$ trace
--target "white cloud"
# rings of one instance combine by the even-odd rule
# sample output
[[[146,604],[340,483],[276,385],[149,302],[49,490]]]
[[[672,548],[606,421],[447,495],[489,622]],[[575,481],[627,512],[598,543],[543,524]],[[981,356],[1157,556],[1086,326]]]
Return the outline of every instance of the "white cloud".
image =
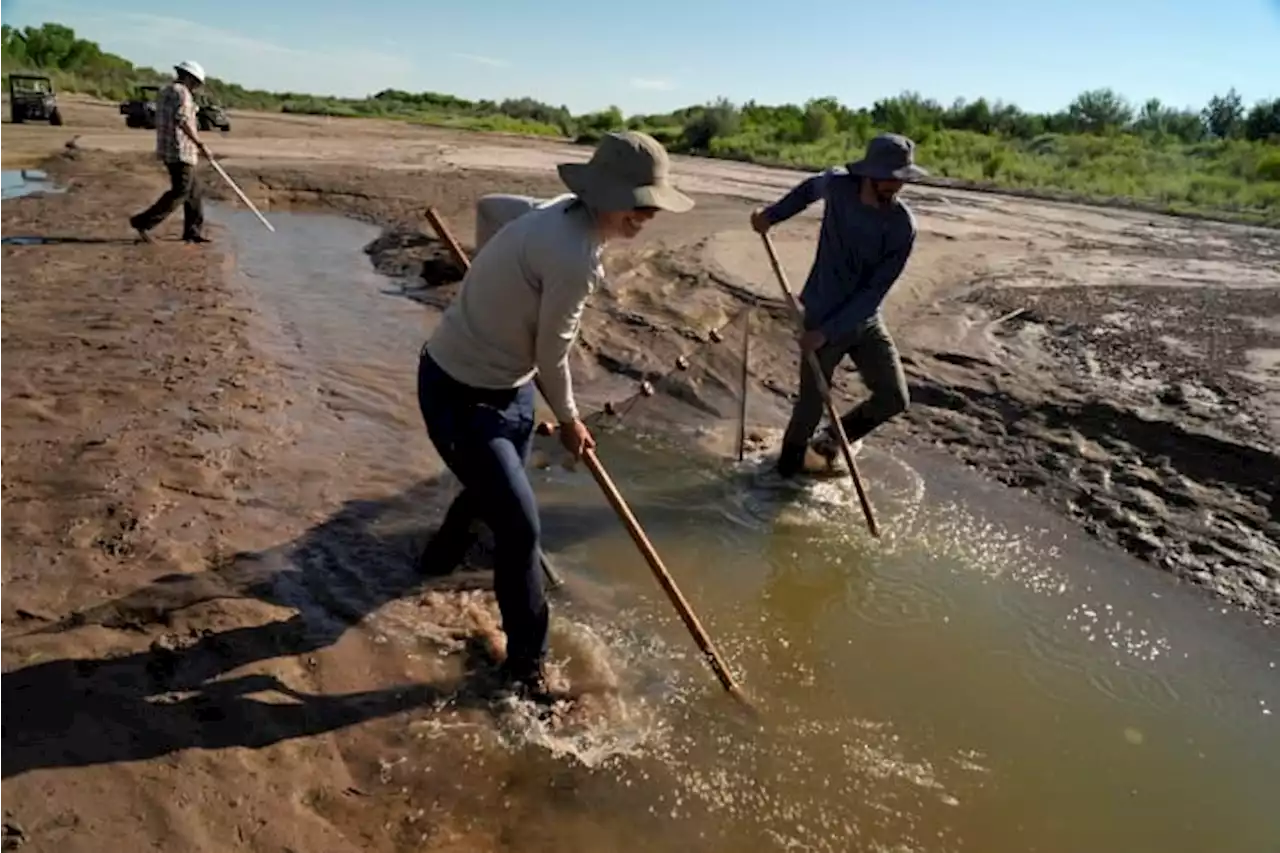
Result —
[[[451,54],[456,58],[463,59],[474,63],[492,67],[507,67],[511,64],[506,60],[482,55],[459,52]]]
[[[249,51],[273,53],[299,58],[311,55],[309,51],[287,47],[232,31],[185,19],[144,13],[126,13],[116,16],[123,21],[138,25],[128,29],[136,34],[136,39],[156,40],[191,41]]]
[[[387,88],[404,88],[414,77],[414,64],[406,58],[387,51],[346,48],[332,50],[293,47],[224,28],[182,18],[144,13],[124,13],[110,16],[78,16],[71,22],[81,36],[100,42],[106,50],[122,54],[136,64],[166,70],[183,59],[194,59],[202,63],[210,75],[251,88],[359,97]]]
[[[658,91],[669,91],[676,88],[676,84],[672,81],[664,79],[650,78],[633,78],[629,81],[632,88],[643,90]]]

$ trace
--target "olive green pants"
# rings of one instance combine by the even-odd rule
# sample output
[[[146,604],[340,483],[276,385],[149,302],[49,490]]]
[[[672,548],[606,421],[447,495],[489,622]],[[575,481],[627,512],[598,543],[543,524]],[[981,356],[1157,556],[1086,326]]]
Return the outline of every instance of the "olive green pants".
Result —
[[[847,436],[851,442],[859,440],[876,428],[906,410],[909,400],[907,383],[897,347],[881,319],[879,314],[847,339],[829,342],[817,351],[817,356],[828,386],[840,360],[847,355],[857,368],[871,396],[841,417],[841,421]],[[825,410],[825,403],[819,391],[807,358],[801,358],[799,394],[783,439],[783,455],[796,455],[799,461]]]

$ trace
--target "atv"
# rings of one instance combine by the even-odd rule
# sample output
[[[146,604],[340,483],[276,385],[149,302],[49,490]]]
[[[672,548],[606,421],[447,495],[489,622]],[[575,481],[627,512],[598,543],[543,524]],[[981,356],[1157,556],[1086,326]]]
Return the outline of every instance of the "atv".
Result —
[[[119,105],[119,112],[126,117],[126,125],[131,128],[155,129],[156,125],[156,102],[160,87],[151,85],[137,87],[134,98]],[[197,127],[201,132],[216,128],[228,133],[231,128],[229,120],[223,108],[213,103],[206,98],[200,98],[197,107]]]
[[[46,76],[11,74],[9,78],[10,112],[12,124],[24,123],[29,120],[46,121],[53,126],[61,126],[64,120],[56,102],[56,98],[51,79]]]
[[[224,109],[207,98],[201,98],[198,103],[197,118],[198,130],[203,131],[208,131],[216,128],[225,133],[230,131],[231,127],[229,119]]]
[[[160,86],[138,86],[132,99],[122,102],[119,106],[119,112],[126,117],[126,126],[130,128],[137,128],[154,129],[156,125],[156,99]]]

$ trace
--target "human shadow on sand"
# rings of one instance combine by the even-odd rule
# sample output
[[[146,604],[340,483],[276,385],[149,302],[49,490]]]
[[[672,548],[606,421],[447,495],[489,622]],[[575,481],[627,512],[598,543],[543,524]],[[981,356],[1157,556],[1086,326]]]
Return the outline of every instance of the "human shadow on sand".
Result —
[[[421,549],[457,490],[456,481],[448,474],[420,482],[392,496],[347,501],[338,511],[294,540],[257,552],[244,552],[213,563],[206,571],[163,576],[125,596],[79,611],[34,633],[56,633],[89,624],[133,632],[170,624],[181,610],[221,599],[253,599],[297,610],[298,637],[290,648],[294,654],[317,650],[335,642],[345,630],[389,602],[421,589],[457,590],[489,587],[490,553],[481,546],[470,552],[469,569],[444,578],[424,582],[415,565]],[[565,550],[620,528],[618,518],[584,470],[578,469],[580,499],[540,505],[544,542],[549,550]],[[712,513],[737,486],[716,478],[697,483],[646,489],[626,496],[641,522],[662,530],[688,526],[691,510],[702,508]],[[242,649],[234,665],[250,662]],[[627,492],[625,471],[621,471],[623,492]]]
[[[257,747],[334,730],[448,699],[454,705],[487,706],[495,686],[492,662],[473,638],[465,638],[464,675],[456,683],[412,684],[345,695],[317,695],[292,689],[271,676],[258,674],[222,679],[225,674],[252,663],[279,657],[306,655],[336,643],[346,631],[390,601],[427,589],[458,590],[489,587],[489,575],[473,569],[425,583],[414,566],[430,527],[456,489],[451,477],[425,481],[387,499],[347,501],[338,512],[293,540],[262,552],[240,553],[201,572],[166,576],[129,594],[41,628],[38,633],[55,633],[92,625],[155,635],[156,628],[183,625],[182,612],[198,605],[231,599],[255,599],[294,610],[290,618],[218,632],[188,630],[186,636],[166,635],[149,650],[121,657],[41,662],[3,674],[4,778],[34,769],[81,766],[152,758],[188,748]],[[564,547],[599,536],[619,522],[601,498],[598,503],[544,507],[542,517],[549,547]],[[665,497],[659,504],[638,503],[636,513],[657,526],[686,525],[689,506],[705,506],[723,493],[724,484],[707,483]],[[253,697],[270,691],[292,699],[287,705]]]
[[[188,630],[185,635],[165,634],[146,651],[125,656],[40,662],[3,674],[4,778],[40,768],[83,766],[151,758],[187,748],[256,747],[333,730],[429,704],[446,697],[455,704],[483,703],[487,677],[478,649],[467,647],[466,675],[454,683],[410,684],[353,694],[315,695],[292,689],[271,676],[256,674],[219,680],[221,676],[256,661],[308,654],[335,643],[347,629],[387,602],[423,588],[412,559],[423,537],[424,508],[440,491],[438,482],[426,482],[389,500],[354,500],[295,540],[263,552],[240,554],[201,573],[167,576],[120,599],[87,609],[39,631],[52,634],[88,625],[150,633],[155,627],[175,625],[182,610],[222,599],[257,599],[296,610],[290,618],[217,632]],[[470,571],[438,584],[456,589],[485,582]],[[293,700],[287,704],[254,698],[269,691]]]
[[[46,236],[36,235],[5,235],[0,240],[0,245],[11,246],[27,246],[71,244],[80,245],[126,245],[138,243],[137,237],[121,238],[109,238],[74,236],[65,235],[61,236],[50,235]]]
[[[239,648],[252,648],[251,658],[262,658],[263,644],[274,644],[280,654],[292,654],[296,627],[291,620],[215,634],[180,652],[149,651],[123,657],[92,660],[60,660],[32,665],[3,675],[4,779],[42,768],[77,767],[148,759],[191,748],[261,747],[296,738],[323,733],[420,707],[460,693],[460,685],[410,684],[372,691],[333,695],[312,694],[294,690],[273,676],[258,674],[188,684],[176,690],[169,672],[182,673],[192,661],[205,670],[213,658],[227,663],[216,669],[229,669]],[[284,703],[253,697],[273,692],[293,701]]]

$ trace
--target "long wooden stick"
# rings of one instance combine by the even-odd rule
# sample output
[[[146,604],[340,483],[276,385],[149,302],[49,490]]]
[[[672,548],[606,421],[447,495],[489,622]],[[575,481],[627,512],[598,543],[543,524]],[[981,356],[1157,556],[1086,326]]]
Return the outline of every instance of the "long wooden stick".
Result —
[[[464,271],[470,269],[470,261],[463,249],[456,241],[434,208],[428,207],[426,213],[427,218],[440,240],[445,244],[457,263]],[[564,582],[545,553],[540,549],[539,553],[540,563],[545,576],[553,589],[563,588]]]
[[[743,337],[741,351],[741,375],[737,455],[738,461],[742,462],[745,458],[746,440],[746,428],[749,378],[749,359],[752,324],[751,308],[746,308],[743,313],[744,320]]]
[[[425,212],[428,222],[454,258],[455,262],[465,271],[469,271],[471,264],[469,258],[461,246],[456,240],[434,207],[428,206]]]
[[[581,456],[590,472],[678,613],[718,679],[727,692],[747,708],[755,707],[736,682],[700,621],[683,595],[639,522],[593,450],[587,448]],[[558,425],[544,421],[536,430],[543,435],[553,435],[558,429]]]
[[[587,467],[649,566],[683,621],[725,690],[743,705],[750,706],[750,702],[732,676],[710,638],[679,589],[644,531],[593,450],[587,449],[582,457]]]
[[[582,456],[589,470],[679,614],[725,690],[745,707],[752,708],[751,703],[732,676],[710,638],[679,589],[644,531],[593,450],[587,449]],[[462,268],[469,269],[471,263],[434,208],[429,207],[425,213],[433,228]],[[553,425],[547,424],[539,427],[539,433],[550,434],[555,431]],[[542,393],[541,383],[535,380],[538,390]]]
[[[869,529],[873,536],[880,537],[880,532],[873,508],[867,495],[854,460],[853,453],[833,398],[830,388],[815,352],[810,350],[805,352],[805,359],[812,372],[815,384],[824,401],[832,427],[836,434],[859,501]],[[803,311],[790,286],[786,274],[781,265],[771,238],[767,233],[761,233],[762,239],[775,275],[790,307],[799,330],[804,331]]]
[[[230,187],[240,199],[257,217],[269,231],[274,232],[275,230],[271,223],[264,216],[230,176],[228,175],[220,164],[210,156],[206,158],[210,164]]]

